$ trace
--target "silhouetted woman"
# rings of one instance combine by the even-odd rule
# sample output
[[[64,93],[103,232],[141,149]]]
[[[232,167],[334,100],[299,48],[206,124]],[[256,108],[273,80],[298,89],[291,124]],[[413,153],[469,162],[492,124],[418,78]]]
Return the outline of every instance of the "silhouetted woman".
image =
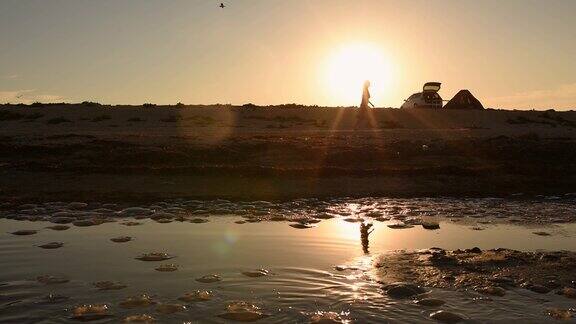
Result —
[[[370,104],[373,108],[374,106],[370,101],[370,94],[369,89],[370,85],[370,81],[366,80],[364,84],[363,89],[362,100],[359,109],[355,128],[362,127],[363,125],[364,124],[368,122],[368,118],[370,106]]]
[[[373,108],[374,106],[370,101],[370,95],[369,88],[371,84],[370,85],[370,81],[366,80],[363,87],[363,92],[361,104],[360,105],[360,109],[368,109],[370,104]]]

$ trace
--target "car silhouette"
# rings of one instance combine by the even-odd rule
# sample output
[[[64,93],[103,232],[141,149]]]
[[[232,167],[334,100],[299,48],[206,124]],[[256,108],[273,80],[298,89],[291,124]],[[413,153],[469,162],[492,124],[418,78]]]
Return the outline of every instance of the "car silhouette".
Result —
[[[438,108],[442,108],[443,101],[438,92],[440,89],[441,83],[437,82],[427,82],[424,86],[422,92],[416,93],[412,95],[403,103],[401,107],[402,109],[411,108],[430,108],[434,109]]]

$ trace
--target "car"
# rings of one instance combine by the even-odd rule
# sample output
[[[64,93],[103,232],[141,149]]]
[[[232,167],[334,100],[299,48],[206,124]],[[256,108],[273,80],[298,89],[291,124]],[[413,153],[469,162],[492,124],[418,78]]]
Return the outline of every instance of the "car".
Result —
[[[401,107],[402,109],[411,108],[430,108],[434,109],[438,108],[442,108],[443,101],[438,92],[442,84],[438,82],[427,82],[424,86],[422,92],[416,93],[412,95],[403,103]]]

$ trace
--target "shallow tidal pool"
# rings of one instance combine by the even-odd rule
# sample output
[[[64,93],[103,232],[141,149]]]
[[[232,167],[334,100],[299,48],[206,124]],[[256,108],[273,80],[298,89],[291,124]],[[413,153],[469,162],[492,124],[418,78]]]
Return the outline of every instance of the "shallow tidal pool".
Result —
[[[357,201],[344,204],[348,210],[339,214],[334,210],[334,218],[308,222],[301,219],[282,219],[245,222],[250,216],[212,214],[164,221],[160,218],[138,217],[117,211],[103,222],[93,226],[61,222],[59,230],[47,228],[55,225],[53,217],[28,220],[0,219],[0,323],[65,323],[83,321],[102,323],[156,319],[160,323],[223,323],[232,320],[257,320],[263,323],[387,323],[421,323],[436,322],[429,316],[440,309],[458,314],[468,323],[508,323],[519,320],[528,323],[556,322],[546,311],[552,308],[571,310],[576,308],[576,300],[553,294],[540,294],[524,289],[512,289],[503,297],[487,297],[472,290],[452,290],[426,287],[426,298],[444,301],[442,306],[430,307],[417,304],[414,299],[392,299],[385,293],[375,273],[374,259],[378,254],[396,250],[412,250],[436,247],[453,250],[477,247],[481,249],[506,248],[524,251],[576,251],[576,224],[570,221],[558,223],[509,221],[495,213],[479,221],[467,206],[465,218],[430,214],[439,228],[426,229],[422,226],[391,228],[401,220],[409,224],[408,217],[384,217],[380,214],[369,217],[370,211]],[[367,240],[361,238],[361,222],[373,224]],[[189,211],[162,206],[172,214],[189,215]],[[106,305],[87,312],[80,305]],[[11,215],[43,213],[12,210]],[[88,213],[82,207],[70,214]],[[554,214],[553,206],[539,206]],[[561,205],[569,211],[574,205]],[[483,212],[490,211],[490,206],[483,206]],[[56,213],[43,207],[43,212]],[[145,314],[150,317],[133,317]]]

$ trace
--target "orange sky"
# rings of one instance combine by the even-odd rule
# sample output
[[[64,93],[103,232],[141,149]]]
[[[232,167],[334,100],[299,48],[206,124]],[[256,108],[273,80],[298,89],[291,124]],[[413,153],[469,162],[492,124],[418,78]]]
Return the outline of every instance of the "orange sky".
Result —
[[[59,1],[5,0],[0,3],[0,102],[65,101],[77,102],[87,100],[109,103],[195,103],[270,104],[293,103],[327,105],[357,105],[361,92],[361,78],[373,79],[373,102],[380,107],[398,107],[411,93],[419,91],[426,80],[443,82],[442,96],[448,100],[460,89],[469,88],[487,107],[530,109],[576,109],[576,21],[572,18],[576,9],[576,1],[564,0],[536,1],[531,0],[435,1],[333,0],[229,0],[225,9],[219,9],[215,0],[140,1],[136,0]]]

